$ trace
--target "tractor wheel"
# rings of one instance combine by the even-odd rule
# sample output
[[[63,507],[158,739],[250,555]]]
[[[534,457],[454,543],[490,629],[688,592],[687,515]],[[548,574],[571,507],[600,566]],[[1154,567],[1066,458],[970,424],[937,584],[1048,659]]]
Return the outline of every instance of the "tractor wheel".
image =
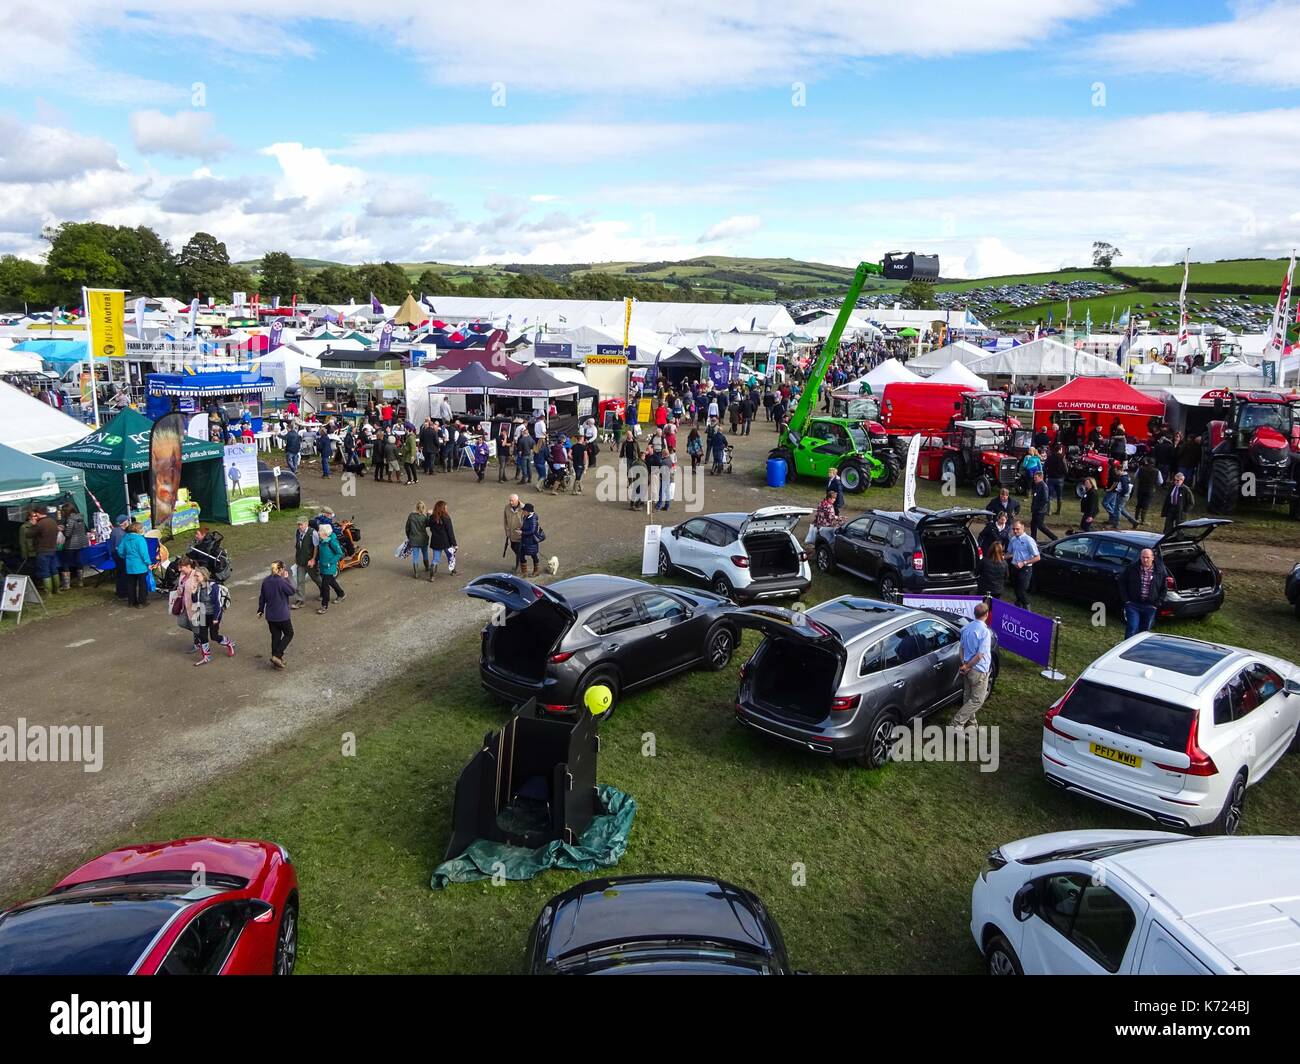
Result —
[[[960,471],[959,464],[956,458],[952,457],[948,457],[942,461],[941,470],[941,481],[945,483],[951,483],[955,485],[960,483]]]
[[[974,490],[977,497],[984,498],[990,496],[992,484],[990,478],[986,475],[979,475],[974,482]]]
[[[1236,509],[1239,501],[1240,483],[1240,464],[1237,458],[1233,457],[1214,460],[1207,498],[1207,507],[1210,512],[1218,514],[1232,514]]]
[[[849,462],[840,468],[840,475],[845,491],[851,494],[858,494],[867,489],[867,479],[862,466],[855,462]]]
[[[896,484],[901,474],[902,464],[893,448],[882,451],[880,459],[884,467],[884,474],[880,479],[880,484],[886,487],[891,487]]]

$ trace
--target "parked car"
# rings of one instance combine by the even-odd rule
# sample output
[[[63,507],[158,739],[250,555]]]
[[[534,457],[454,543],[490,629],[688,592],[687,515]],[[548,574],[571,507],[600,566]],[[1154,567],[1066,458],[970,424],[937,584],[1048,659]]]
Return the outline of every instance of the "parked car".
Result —
[[[606,575],[584,575],[541,586],[509,573],[481,575],[464,588],[465,595],[498,604],[503,610],[482,629],[480,680],[488,691],[515,704],[535,698],[542,714],[574,717],[581,710],[587,689],[602,684],[610,689],[615,707],[621,694],[696,667],[721,670],[731,662],[739,632],[729,615],[732,604],[718,594]]]
[[[902,592],[961,594],[971,594],[977,590],[976,572],[981,551],[969,525],[976,520],[987,522],[988,511],[960,507],[936,511],[918,508],[902,512],[871,510],[839,527],[819,529],[814,549],[818,570],[828,573],[841,569],[875,583],[880,597],[890,599]]]
[[[1176,828],[1208,828],[1223,834],[1235,834],[1241,821],[1247,789],[1259,783],[1288,749],[1296,750],[1300,716],[1300,668],[1279,658],[1229,646],[1149,632],[1129,638],[1093,662],[1045,714],[1042,747],[1043,768],[1049,783]]]
[[[578,974],[773,975],[792,974],[779,928],[758,897],[748,891],[714,878],[687,876],[633,876],[585,881],[552,898],[542,909],[530,934],[527,965],[530,974]]]
[[[1194,618],[1207,616],[1221,608],[1224,596],[1221,574],[1203,547],[1204,541],[1218,527],[1232,522],[1214,518],[1198,518],[1181,523],[1169,535],[1140,531],[1097,531],[1077,533],[1040,546],[1040,561],[1033,566],[1033,590],[1061,597],[1121,606],[1125,597],[1122,587],[1123,572],[1137,559],[1143,549],[1152,548],[1162,560],[1167,574],[1167,595],[1157,614],[1166,618]]]
[[[281,509],[297,509],[301,504],[301,486],[297,475],[286,466],[282,464],[278,481],[279,501]],[[259,460],[257,464],[261,502],[275,504],[277,497],[276,478],[270,466]]]
[[[962,693],[960,631],[951,615],[865,598],[844,596],[821,603],[804,613],[763,605],[736,608],[730,615],[737,626],[759,630],[765,636],[743,668],[734,711],[740,723],[779,740],[837,760],[855,759],[864,767],[878,769],[888,760],[899,725],[961,703]],[[995,683],[999,660],[995,650],[990,683]]]
[[[661,540],[659,555],[659,574],[666,577],[678,571],[704,581],[716,594],[742,602],[801,595],[812,582],[807,552],[791,532],[802,517],[812,514],[811,509],[787,506],[770,506],[749,513],[724,513],[695,517],[669,529]]]
[[[44,896],[16,906],[0,915],[0,974],[106,975],[191,974],[291,974],[296,960],[299,906],[296,873],[285,848],[268,842],[197,837],[168,842],[125,847],[96,858],[63,878]],[[196,869],[202,869],[200,884],[195,886]]]
[[[1294,607],[1298,618],[1300,618],[1300,561],[1294,565],[1286,580],[1285,589],[1286,598]]]
[[[1008,843],[993,850],[972,888],[971,932],[991,974],[1135,974],[1140,975],[1293,974],[1300,969],[1300,926],[1279,910],[1279,888],[1300,882],[1300,837],[1192,837],[1168,832],[1092,830],[1047,834]]]

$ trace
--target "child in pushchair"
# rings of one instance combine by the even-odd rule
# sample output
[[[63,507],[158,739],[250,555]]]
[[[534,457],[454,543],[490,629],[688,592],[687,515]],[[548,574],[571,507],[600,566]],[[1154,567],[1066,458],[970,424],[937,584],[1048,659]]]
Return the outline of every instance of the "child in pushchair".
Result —
[[[713,475],[730,474],[734,473],[734,445],[727,443],[719,450],[715,448],[713,456],[714,460],[711,471]]]
[[[202,545],[197,543],[191,546],[185,554],[172,557],[165,570],[159,586],[160,591],[169,592],[177,588],[179,581],[179,567],[182,560],[187,557],[195,564],[206,568],[215,584],[225,584],[233,574],[233,568],[228,554],[221,545],[221,536],[217,533],[210,533]]]

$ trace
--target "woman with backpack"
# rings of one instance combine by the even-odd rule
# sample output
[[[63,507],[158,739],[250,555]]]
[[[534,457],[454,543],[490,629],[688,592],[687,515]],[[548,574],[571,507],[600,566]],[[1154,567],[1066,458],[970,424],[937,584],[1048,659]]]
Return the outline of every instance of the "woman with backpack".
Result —
[[[221,625],[230,600],[230,593],[225,585],[215,582],[206,568],[200,566],[197,570],[203,581],[202,590],[208,609],[208,633],[209,641],[225,648],[229,658],[235,656],[235,642],[221,633]]]
[[[427,520],[429,539],[429,548],[433,558],[428,578],[431,582],[437,574],[438,564],[444,555],[448,558],[448,572],[454,571],[457,543],[452,523],[445,500],[438,500]]]
[[[697,470],[703,455],[704,449],[703,442],[700,436],[698,429],[692,428],[688,437],[686,449],[691,460],[691,469],[694,474]]]

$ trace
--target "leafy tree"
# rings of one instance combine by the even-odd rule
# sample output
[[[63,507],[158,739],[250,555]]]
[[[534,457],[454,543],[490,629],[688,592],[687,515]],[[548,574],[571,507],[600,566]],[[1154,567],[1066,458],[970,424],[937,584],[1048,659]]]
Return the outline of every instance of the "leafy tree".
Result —
[[[33,309],[46,310],[55,302],[49,299],[44,270],[40,264],[11,255],[4,255],[0,260],[0,311],[20,311],[29,306]]]
[[[353,286],[351,271],[341,266],[331,265],[321,269],[306,279],[303,286],[302,294],[306,302],[333,304],[346,301],[349,296],[349,291]]]
[[[1097,241],[1092,244],[1093,250],[1092,260],[1094,266],[1105,269],[1110,267],[1115,259],[1122,256],[1122,252],[1110,243],[1101,241]]]
[[[455,283],[449,280],[446,275],[429,267],[421,273],[416,283],[417,295],[448,295],[457,294],[459,290]]]
[[[410,287],[410,282],[404,270],[394,263],[386,261],[382,263],[367,263],[354,269],[352,280],[357,292],[357,299],[368,299],[372,292],[382,302],[388,304],[401,303]]]
[[[260,264],[259,290],[264,299],[278,296],[287,303],[299,289],[301,280],[298,266],[287,252],[267,252],[263,257]]]
[[[54,229],[46,229],[43,236],[51,245],[47,255],[46,276],[53,299],[61,305],[80,304],[81,287],[126,288],[127,270],[113,253],[114,228],[106,225],[90,222],[82,223],[66,222]]]
[[[252,272],[243,266],[231,266],[227,273],[226,287],[214,293],[219,301],[231,298],[234,291],[244,291],[250,298],[256,289]]]
[[[914,309],[933,309],[937,306],[932,284],[917,280],[911,280],[903,289],[901,294],[903,300],[910,303]]]
[[[238,286],[232,283],[230,259],[225,244],[208,233],[196,232],[184,246],[176,258],[182,286],[182,298],[197,296],[214,296],[220,299],[228,297]]]
[[[150,228],[141,226],[136,228],[115,227],[109,241],[109,250],[122,266],[125,272],[124,286],[134,295],[175,296],[183,292],[175,255],[169,244]]]

